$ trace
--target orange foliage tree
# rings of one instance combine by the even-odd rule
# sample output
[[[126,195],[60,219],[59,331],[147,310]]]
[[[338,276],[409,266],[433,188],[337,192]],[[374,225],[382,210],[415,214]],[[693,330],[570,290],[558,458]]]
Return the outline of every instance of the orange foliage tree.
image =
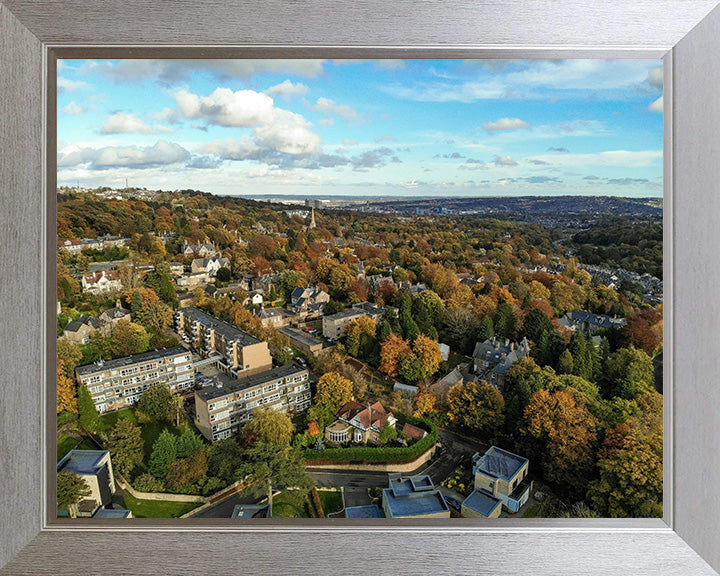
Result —
[[[64,361],[58,358],[57,361],[57,413],[67,411],[76,414],[78,413],[77,399],[76,394],[75,385],[72,379],[66,376],[65,371]]]

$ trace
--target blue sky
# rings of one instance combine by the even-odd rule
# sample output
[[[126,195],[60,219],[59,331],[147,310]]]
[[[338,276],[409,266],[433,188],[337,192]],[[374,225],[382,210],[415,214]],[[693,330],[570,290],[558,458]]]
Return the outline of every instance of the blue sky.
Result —
[[[662,196],[662,61],[656,60],[61,60],[58,65],[58,185],[124,187],[126,177],[131,186],[170,190],[192,188],[219,194],[238,194],[380,196],[610,195],[639,197]]]

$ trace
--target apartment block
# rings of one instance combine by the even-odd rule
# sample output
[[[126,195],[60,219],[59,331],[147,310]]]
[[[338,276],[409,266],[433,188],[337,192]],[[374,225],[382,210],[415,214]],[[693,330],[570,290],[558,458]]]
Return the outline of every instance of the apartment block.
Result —
[[[180,336],[193,347],[204,358],[215,358],[218,367],[230,376],[240,378],[266,371],[272,368],[272,360],[267,343],[196,307],[179,308],[175,316],[175,327]]]
[[[292,362],[291,364],[239,379],[234,379],[223,374],[214,377],[215,385],[195,392],[195,424],[200,432],[209,440],[215,441],[236,435],[251,417],[254,410],[261,407],[298,412],[306,410],[311,405],[311,394],[308,370]]]
[[[100,361],[92,364],[77,367],[75,371],[79,385],[85,385],[90,393],[100,414],[116,411],[135,404],[140,398],[143,392],[153,385],[158,384],[166,385],[171,391],[180,391],[192,388],[194,384],[194,369],[190,352],[181,346],[151,351],[109,361]]]

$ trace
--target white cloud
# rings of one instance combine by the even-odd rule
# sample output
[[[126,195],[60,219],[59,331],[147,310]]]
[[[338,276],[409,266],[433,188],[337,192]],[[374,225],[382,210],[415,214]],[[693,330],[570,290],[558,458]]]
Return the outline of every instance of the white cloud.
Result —
[[[57,77],[57,91],[61,93],[68,92],[73,92],[78,90],[83,89],[89,88],[89,84],[83,81],[75,81],[62,77]]]
[[[251,90],[240,90],[236,92],[226,88],[218,88],[209,96],[202,97],[184,90],[176,93],[176,99],[180,113],[185,117],[191,119],[203,119],[211,124],[229,127],[249,127],[262,125],[271,122],[274,106],[271,96]]]
[[[71,101],[69,104],[62,109],[62,112],[67,115],[75,116],[83,114],[87,110],[79,106],[75,101]]]
[[[258,146],[254,144],[248,136],[239,139],[229,138],[222,140],[218,140],[210,142],[202,146],[200,152],[207,154],[214,154],[230,160],[242,160],[250,158],[252,154],[258,150]]]
[[[101,170],[122,167],[131,167],[141,169],[177,163],[187,160],[191,157],[191,153],[178,144],[160,140],[155,145],[147,147],[129,146],[111,146],[99,148],[69,148],[67,152],[58,154],[58,167],[63,168],[81,165],[86,165],[89,170]]]
[[[498,166],[511,167],[518,166],[518,162],[514,160],[511,156],[496,156],[494,159],[494,164]]]
[[[490,131],[510,130],[530,128],[530,124],[518,118],[501,118],[493,122],[486,123],[482,125],[483,129]]]
[[[662,114],[663,112],[663,96],[660,96],[659,98],[654,101],[648,106],[648,110],[652,112]]]
[[[540,155],[532,157],[535,160],[546,161],[555,166],[568,167],[607,166],[636,167],[644,167],[653,165],[657,160],[662,160],[662,150],[635,151],[615,150],[613,151],[605,151],[597,153],[577,154],[568,153],[564,154]]]
[[[311,154],[319,151],[322,143],[320,137],[310,130],[311,124],[298,114],[275,108],[273,112],[272,121],[255,129],[253,133],[254,139],[259,146],[276,150],[283,153],[295,155],[302,154]]]
[[[148,134],[157,133],[165,133],[174,131],[171,128],[160,125],[156,125],[150,126],[145,124],[141,118],[134,114],[123,112],[118,112],[111,115],[103,126],[101,127],[100,132],[104,134],[135,133],[144,133]]]
[[[309,91],[309,87],[301,83],[294,83],[288,79],[279,84],[271,87],[265,91],[266,94],[272,97],[280,96],[285,97],[292,95],[305,94]]]
[[[648,72],[647,82],[652,86],[659,89],[663,88],[664,75],[663,72],[663,66],[651,68]]]
[[[357,111],[347,105],[336,104],[333,100],[327,98],[321,97],[316,102],[313,108],[314,110],[323,112],[326,118],[331,113],[338,115],[348,122],[353,123],[361,122],[361,118]]]

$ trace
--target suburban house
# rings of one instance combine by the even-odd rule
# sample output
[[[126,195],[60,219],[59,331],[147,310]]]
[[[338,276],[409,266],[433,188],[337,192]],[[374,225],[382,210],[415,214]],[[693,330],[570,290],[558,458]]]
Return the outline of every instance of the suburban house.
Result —
[[[505,375],[512,365],[520,359],[530,355],[530,348],[526,337],[519,343],[511,342],[507,339],[503,341],[493,337],[481,343],[478,342],[473,353],[474,370],[479,375],[498,388],[502,385]]]
[[[131,311],[123,307],[118,299],[114,308],[103,311],[99,317],[100,329],[104,336],[111,336],[114,328],[120,320],[131,320]]]
[[[228,258],[220,257],[214,257],[210,258],[197,258],[192,260],[191,267],[191,274],[206,273],[212,277],[216,276],[217,272],[221,267],[230,268],[231,264]]]
[[[497,517],[501,513],[497,505],[502,504],[510,512],[515,513],[527,502],[531,489],[531,483],[523,482],[527,475],[530,462],[525,458],[492,445],[482,456],[478,453],[474,454],[472,459],[473,472],[475,480],[474,485],[475,489],[462,504],[462,514],[471,517]]]
[[[272,361],[267,342],[262,341],[226,322],[221,320],[198,308],[192,306],[176,310],[174,327],[183,340],[195,348],[203,357],[215,362],[222,370],[234,377],[240,377],[260,373],[272,368]]]
[[[450,372],[429,386],[429,391],[443,401],[445,400],[450,388],[457,383],[465,384],[473,381],[477,379],[477,375],[469,372],[470,368],[469,363],[461,363]]]
[[[295,288],[292,292],[290,302],[288,306],[294,313],[307,312],[314,305],[329,303],[330,298],[329,294],[323,290],[316,287],[307,287],[305,288]]]
[[[345,326],[352,321],[357,319],[363,316],[367,316],[376,321],[378,321],[382,316],[384,309],[375,307],[371,304],[364,302],[353,305],[353,307],[329,316],[324,316],[322,322],[324,336],[331,339],[337,339],[341,337]]]
[[[280,329],[280,331],[287,336],[292,346],[307,356],[316,356],[324,347],[323,341],[297,328],[287,326]]]
[[[85,481],[90,489],[91,493],[77,505],[79,515],[86,516],[91,516],[100,508],[112,504],[112,496],[115,492],[115,485],[110,452],[105,450],[71,450],[57,465],[57,472],[67,471],[75,473]]]
[[[254,316],[260,319],[263,326],[271,326],[280,327],[287,326],[290,322],[294,315],[284,308],[266,308],[264,309],[254,305],[251,310]]]
[[[184,244],[182,252],[187,257],[197,257],[204,258],[213,256],[217,254],[217,250],[215,248],[213,244],[207,243],[202,243],[198,244]]]
[[[418,475],[407,478],[402,478],[400,473],[390,473],[389,478],[389,487],[384,489],[382,495],[382,505],[385,518],[450,518],[450,510],[441,491],[435,487],[433,482],[429,475]]]
[[[63,240],[58,240],[58,248],[62,248],[66,250],[69,254],[75,255],[80,254],[84,246],[82,241],[78,239],[65,239]]]
[[[209,440],[215,441],[236,435],[251,417],[254,410],[261,407],[294,412],[302,412],[311,405],[311,396],[308,370],[295,363],[291,363],[286,365],[239,379],[232,378],[223,374],[213,377],[214,385],[195,392],[195,424],[200,432]]]
[[[171,275],[175,277],[182,275],[184,272],[184,266],[182,263],[176,262],[171,262],[169,263],[170,271]]]
[[[259,306],[263,304],[264,300],[264,290],[254,290],[250,292],[249,291],[243,303],[244,305],[248,305]]]
[[[390,276],[384,276],[377,274],[376,275],[366,276],[366,278],[370,292],[374,294],[379,291],[384,284],[388,284],[394,288],[397,288],[394,279]]]
[[[601,329],[620,329],[626,325],[626,320],[623,318],[612,317],[607,315],[601,315],[595,314],[585,311],[567,312],[563,317],[558,320],[559,324],[572,332],[579,331],[586,333],[593,334],[597,333]]]
[[[99,319],[86,315],[82,315],[78,320],[70,321],[63,330],[64,337],[71,342],[78,344],[87,344],[89,341],[92,334],[101,328],[101,323]]]
[[[109,292],[123,289],[118,270],[104,270],[97,272],[89,273],[82,276],[81,282],[83,291],[95,294]]]
[[[337,415],[337,420],[327,427],[325,431],[325,438],[329,443],[338,444],[347,442],[362,443],[378,443],[381,432],[385,425],[395,427],[397,421],[393,414],[386,411],[380,402],[367,406],[351,400],[341,408]]]
[[[279,292],[280,282],[280,273],[272,273],[259,276],[252,279],[252,290],[261,290],[268,294],[274,288]]]
[[[190,289],[197,287],[201,284],[205,284],[212,281],[211,277],[205,272],[193,274],[184,274],[178,277],[176,281],[177,285],[181,287],[186,287]]]
[[[151,351],[107,361],[99,361],[92,364],[77,367],[75,371],[78,384],[86,386],[100,414],[116,411],[135,404],[140,398],[143,392],[153,385],[165,385],[172,391],[179,391],[192,388],[194,381],[194,370],[190,352],[180,346]]]

